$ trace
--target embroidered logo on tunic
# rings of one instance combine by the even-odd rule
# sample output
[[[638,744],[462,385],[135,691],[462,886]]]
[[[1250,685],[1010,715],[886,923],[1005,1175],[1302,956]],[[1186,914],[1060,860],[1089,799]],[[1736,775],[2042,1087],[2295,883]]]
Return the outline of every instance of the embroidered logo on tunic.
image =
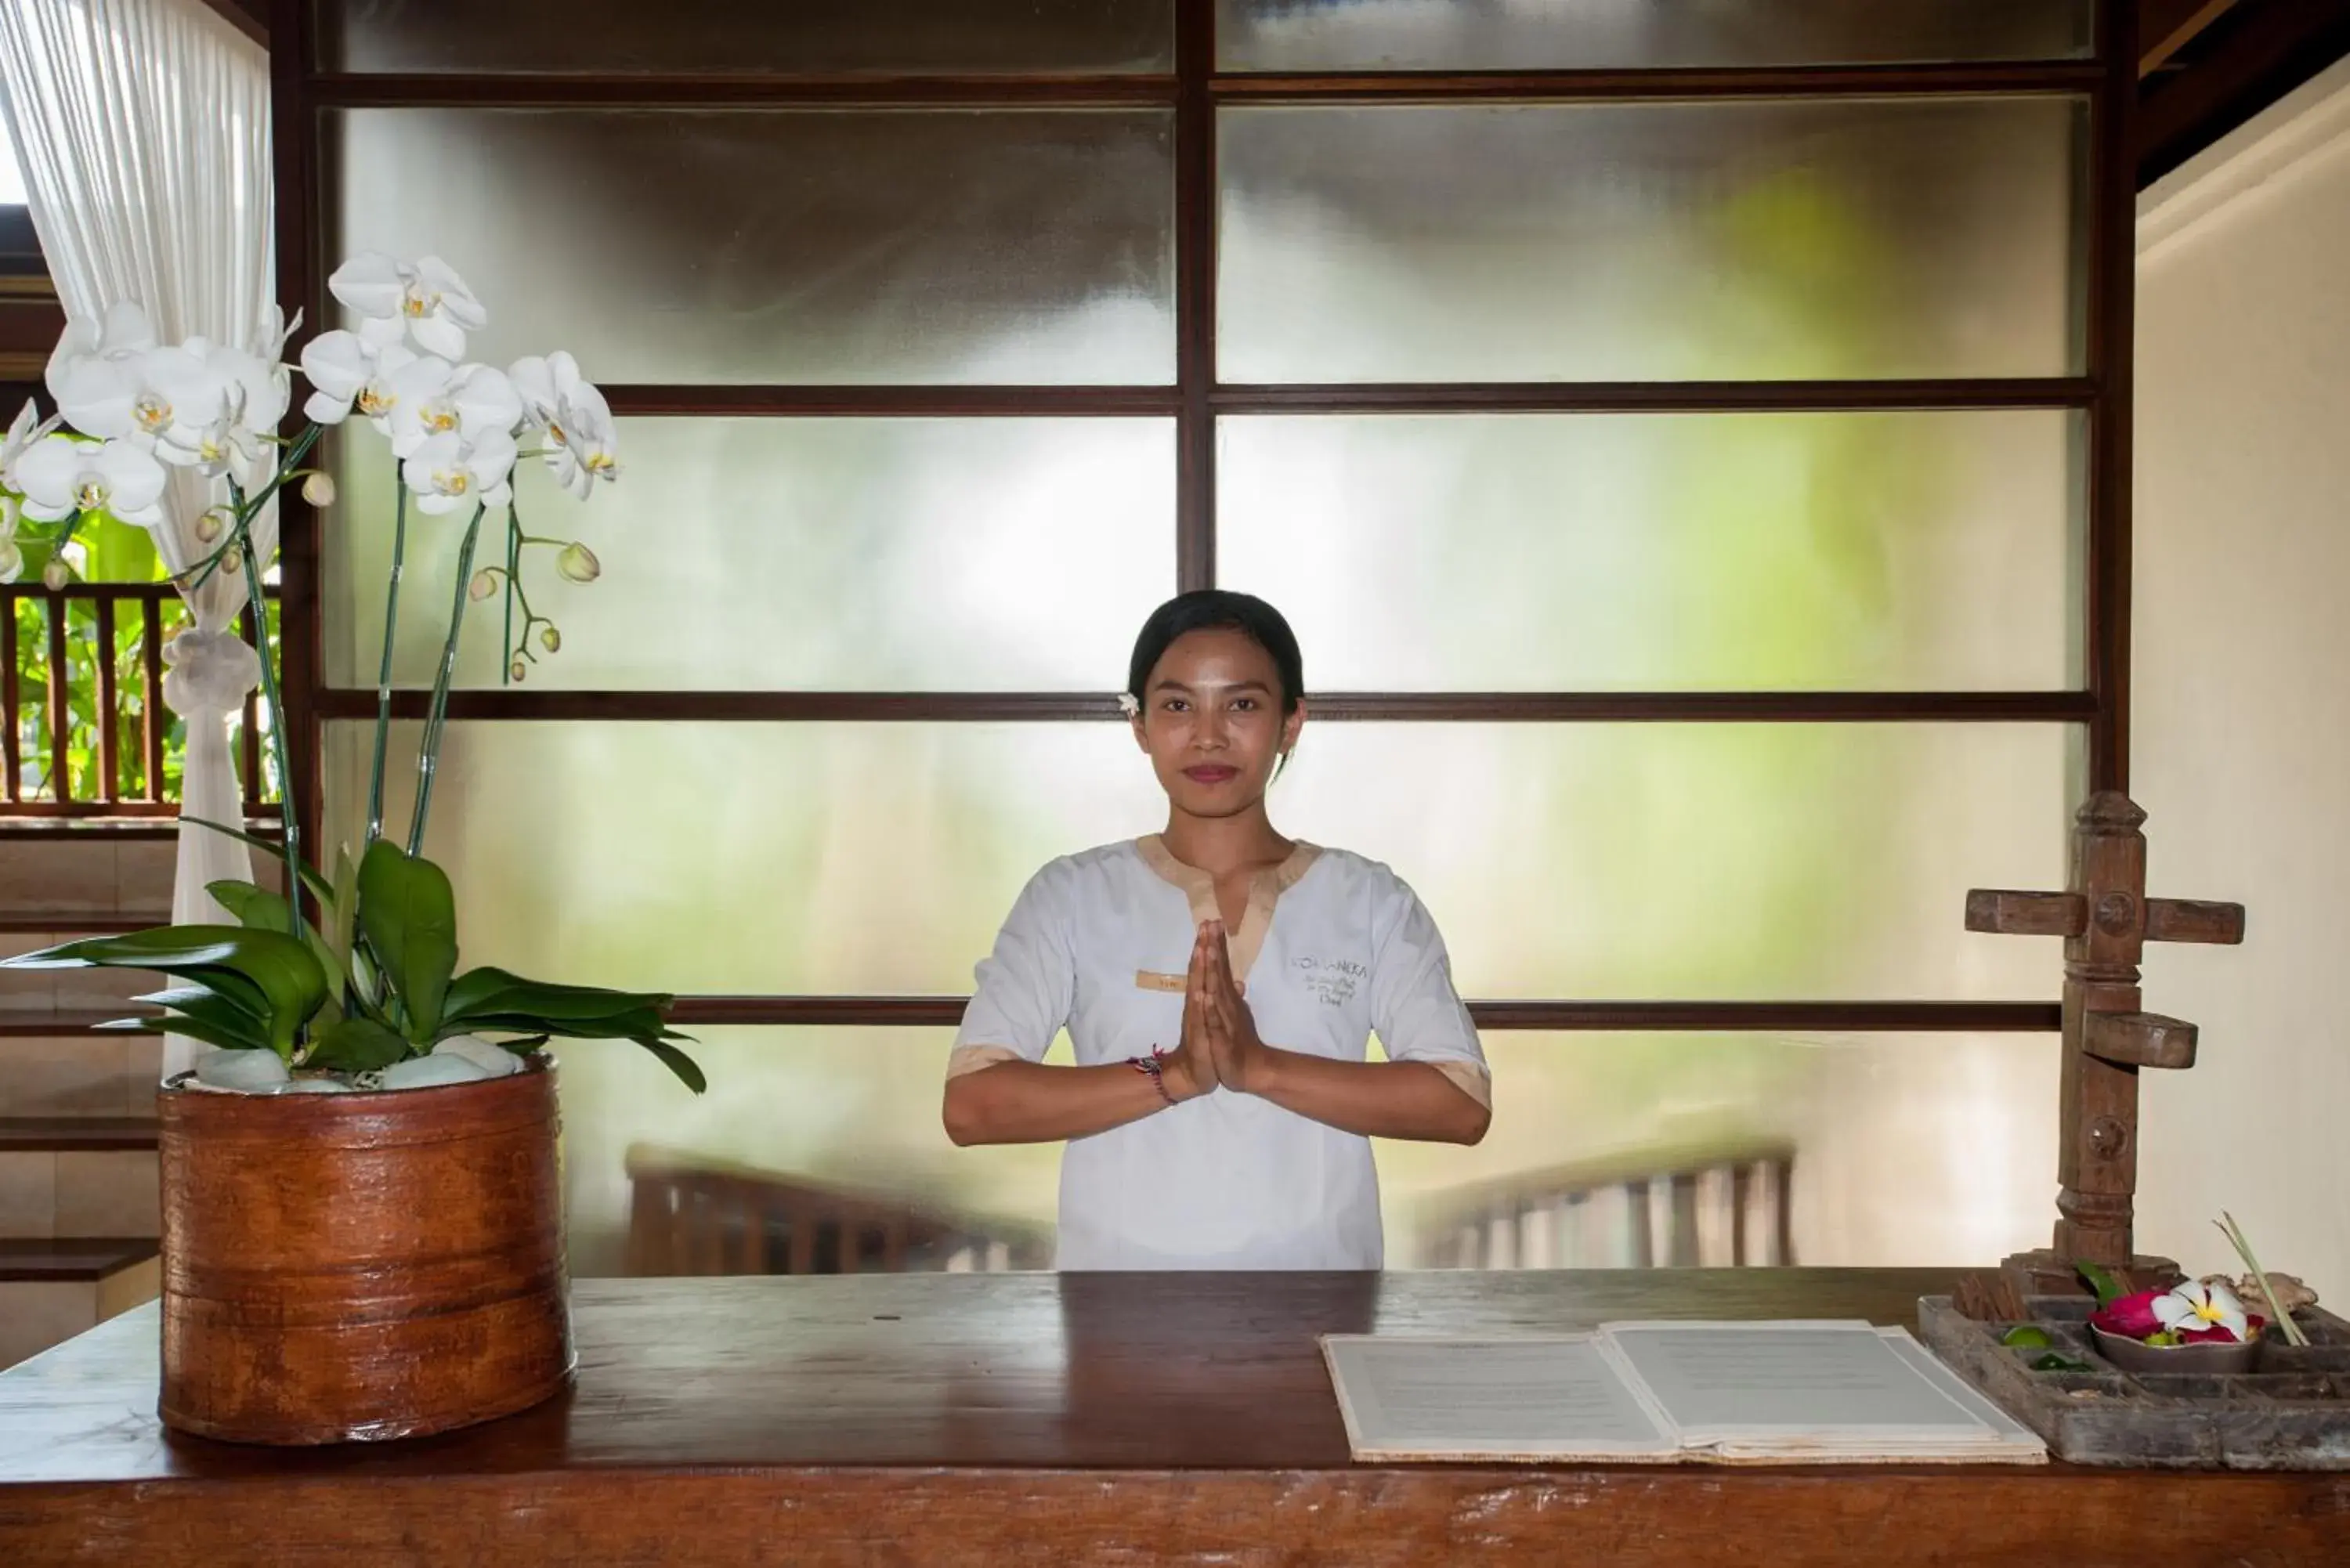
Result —
[[[1308,956],[1300,956],[1291,961],[1300,983],[1327,1006],[1342,1006],[1355,996],[1359,983],[1367,975],[1367,966],[1350,961],[1323,961]]]

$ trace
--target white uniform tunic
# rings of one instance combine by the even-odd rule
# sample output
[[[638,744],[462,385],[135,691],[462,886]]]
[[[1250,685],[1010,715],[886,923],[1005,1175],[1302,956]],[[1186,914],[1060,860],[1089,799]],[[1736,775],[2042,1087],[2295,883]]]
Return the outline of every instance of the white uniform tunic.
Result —
[[[1063,1269],[1378,1269],[1384,1243],[1370,1141],[1306,1118],[1259,1096],[1222,1089],[1067,1145],[1063,1162],[1056,1265]],[[1036,1062],[1065,1026],[1080,1065],[1114,1063],[1180,1046],[1184,982],[1198,921],[1216,916],[1212,877],[1173,859],[1155,836],[1092,849],[1046,865],[1021,893],[977,979],[949,1067],[950,1076],[1015,1058]],[[1386,867],[1357,856],[1300,844],[1287,863],[1256,877],[1242,926],[1229,936],[1232,967],[1263,1043],[1289,1051],[1359,1063],[1375,1031],[1390,1060],[1429,1061],[1481,1103],[1490,1103],[1483,1056],[1436,927],[1414,893]]]

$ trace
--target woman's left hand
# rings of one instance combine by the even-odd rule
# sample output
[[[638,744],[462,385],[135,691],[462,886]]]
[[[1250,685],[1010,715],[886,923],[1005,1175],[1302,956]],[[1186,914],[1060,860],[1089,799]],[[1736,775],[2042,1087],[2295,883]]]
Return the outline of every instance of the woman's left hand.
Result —
[[[1249,1093],[1253,1076],[1260,1077],[1268,1049],[1261,1039],[1239,982],[1232,974],[1225,934],[1221,921],[1209,921],[1203,924],[1199,937],[1206,950],[1201,995],[1195,1001],[1204,1012],[1207,1033],[1219,1079],[1225,1087]]]

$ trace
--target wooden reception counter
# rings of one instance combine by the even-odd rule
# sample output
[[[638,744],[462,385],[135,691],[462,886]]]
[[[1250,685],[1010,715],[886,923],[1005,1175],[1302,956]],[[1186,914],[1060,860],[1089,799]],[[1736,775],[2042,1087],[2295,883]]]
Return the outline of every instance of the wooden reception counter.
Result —
[[[532,1412],[437,1439],[310,1451],[239,1449],[169,1434],[156,1423],[156,1313],[141,1308],[0,1376],[0,1562],[11,1564],[495,1564],[1147,1563],[1401,1565],[1495,1562],[1644,1568],[1933,1564],[2143,1568],[2191,1562],[2251,1565],[2350,1563],[2350,1474],[2248,1474],[1932,1467],[1778,1469],[1354,1465],[1315,1338],[1323,1332],[1558,1332],[1622,1318],[1845,1316],[1914,1325],[1916,1297],[1950,1289],[1950,1273],[1915,1271],[1745,1271],[1351,1275],[931,1275],[578,1282],[573,1299],[580,1364],[576,1388]]]

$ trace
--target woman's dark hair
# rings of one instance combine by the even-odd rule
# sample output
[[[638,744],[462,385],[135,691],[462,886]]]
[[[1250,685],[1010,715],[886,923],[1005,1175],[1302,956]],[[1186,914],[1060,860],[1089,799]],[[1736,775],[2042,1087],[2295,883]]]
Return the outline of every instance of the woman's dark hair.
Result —
[[[1234,629],[1262,647],[1273,659],[1281,688],[1281,710],[1284,717],[1297,710],[1303,696],[1302,657],[1295,634],[1281,613],[1267,602],[1252,595],[1220,589],[1202,589],[1185,593],[1161,605],[1147,619],[1136,641],[1129,664],[1127,691],[1142,702],[1149,701],[1145,689],[1153,669],[1173,642],[1187,632],[1204,629]]]

